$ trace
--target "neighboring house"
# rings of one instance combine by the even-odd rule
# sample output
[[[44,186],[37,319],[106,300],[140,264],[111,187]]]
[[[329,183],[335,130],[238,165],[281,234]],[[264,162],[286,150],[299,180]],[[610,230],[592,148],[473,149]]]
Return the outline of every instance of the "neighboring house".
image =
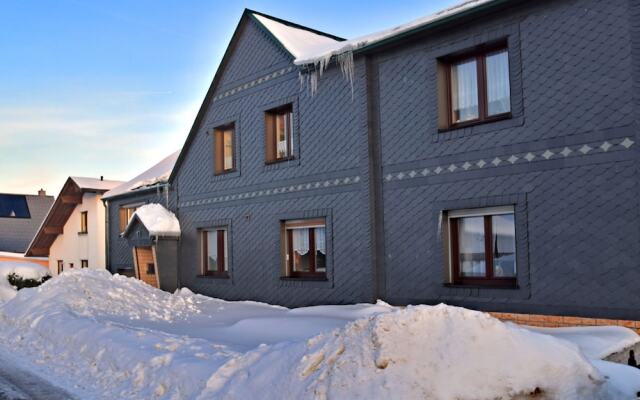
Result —
[[[41,189],[37,195],[31,195],[0,193],[0,252],[4,252],[17,253],[21,254],[25,252],[30,242],[40,226],[43,220],[54,201],[53,196],[47,196],[45,191]]]
[[[397,28],[350,41],[249,10],[244,12],[169,179],[168,207],[179,219],[181,234],[178,244],[178,284],[205,294],[232,300],[251,299],[290,306],[374,301],[379,298],[394,304],[445,302],[487,311],[640,320],[640,224],[637,119],[640,108],[640,3],[617,0],[601,2],[595,0],[555,1],[481,0],[469,2]]]
[[[139,175],[105,193],[102,198],[106,205],[108,212],[107,235],[107,267],[113,273],[118,273],[133,276],[137,275],[135,267],[134,246],[122,235],[138,207],[150,203],[159,203],[169,208],[169,195],[167,181],[179,153],[175,152]],[[147,248],[141,251],[148,253],[152,250],[150,246],[143,246]]]
[[[53,275],[59,274],[65,270],[75,268],[105,269],[105,208],[101,201],[102,194],[123,182],[117,181],[108,181],[101,178],[69,177],[65,183],[61,191],[26,251],[26,256],[49,256],[49,269]]]

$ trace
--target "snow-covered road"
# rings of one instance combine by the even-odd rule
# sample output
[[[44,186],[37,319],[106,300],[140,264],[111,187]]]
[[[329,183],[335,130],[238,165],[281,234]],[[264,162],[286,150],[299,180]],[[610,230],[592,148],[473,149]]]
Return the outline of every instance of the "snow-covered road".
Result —
[[[4,355],[0,354],[0,400],[65,400],[74,398],[70,394],[22,368],[16,366],[15,361]]]

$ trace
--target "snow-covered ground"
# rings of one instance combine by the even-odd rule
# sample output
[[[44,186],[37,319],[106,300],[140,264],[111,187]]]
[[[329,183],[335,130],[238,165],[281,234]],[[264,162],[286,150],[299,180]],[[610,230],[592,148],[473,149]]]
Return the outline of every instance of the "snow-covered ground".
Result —
[[[539,393],[536,398],[580,399],[633,399],[640,388],[640,370],[597,359],[639,341],[637,334],[624,328],[530,329],[499,321],[486,314],[444,305],[395,308],[384,303],[290,309],[254,302],[229,302],[194,294],[185,289],[170,295],[134,279],[92,270],[68,271],[35,289],[24,289],[0,307],[0,352],[11,352],[34,364],[34,370],[80,398],[193,399],[314,399],[337,398],[469,399],[526,398],[532,393]]]

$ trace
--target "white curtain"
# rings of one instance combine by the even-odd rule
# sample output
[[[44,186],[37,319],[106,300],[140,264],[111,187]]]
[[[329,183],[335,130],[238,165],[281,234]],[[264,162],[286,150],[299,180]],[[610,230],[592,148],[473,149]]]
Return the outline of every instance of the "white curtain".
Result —
[[[309,229],[305,228],[305,229],[292,229],[293,245],[293,250],[299,254],[304,255],[309,252]]]
[[[478,118],[479,114],[478,107],[477,63],[473,60],[451,66],[451,84],[453,120],[455,122],[461,122]]]
[[[488,115],[495,115],[505,113],[510,111],[510,95],[509,72],[508,51],[504,51],[486,57],[487,90],[488,104]]]
[[[325,239],[326,232],[325,228],[315,228],[315,240],[316,250],[320,252],[325,255],[326,255],[326,237]]]

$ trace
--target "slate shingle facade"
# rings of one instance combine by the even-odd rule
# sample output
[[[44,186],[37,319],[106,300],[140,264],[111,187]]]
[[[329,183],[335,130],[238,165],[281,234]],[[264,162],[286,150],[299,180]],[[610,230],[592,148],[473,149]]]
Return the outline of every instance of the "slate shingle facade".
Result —
[[[172,206],[183,228],[177,258],[180,284],[200,293],[232,300],[249,299],[294,306],[374,301],[378,297],[395,304],[447,302],[483,310],[640,319],[640,307],[638,153],[640,5],[629,1],[579,1],[497,2],[495,7],[355,56],[353,89],[334,65],[326,71],[314,96],[300,83],[290,55],[245,13],[222,68],[172,175]],[[515,205],[517,245],[518,287],[511,289],[447,286],[441,216],[443,210],[504,205]],[[506,120],[443,132],[437,131],[437,58],[504,37],[508,40],[512,117]],[[280,279],[280,220],[319,216],[327,218],[328,280],[323,282]],[[286,103],[294,104],[294,160],[272,165],[264,163],[264,111]],[[228,225],[230,238],[230,279],[200,277],[199,228]],[[237,173],[214,176],[212,129],[233,121],[236,128]],[[127,263],[115,254],[111,254],[115,263]]]

